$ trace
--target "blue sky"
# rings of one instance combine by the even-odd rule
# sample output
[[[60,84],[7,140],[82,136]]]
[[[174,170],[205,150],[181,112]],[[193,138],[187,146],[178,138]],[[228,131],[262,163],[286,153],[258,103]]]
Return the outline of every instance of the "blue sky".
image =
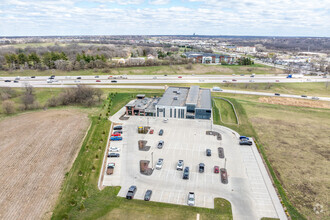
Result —
[[[328,0],[231,0],[121,0],[12,0],[0,0],[0,36],[77,35],[126,35],[179,34],[190,35],[194,33],[201,35],[247,35],[270,36],[311,36],[330,37],[330,4]]]

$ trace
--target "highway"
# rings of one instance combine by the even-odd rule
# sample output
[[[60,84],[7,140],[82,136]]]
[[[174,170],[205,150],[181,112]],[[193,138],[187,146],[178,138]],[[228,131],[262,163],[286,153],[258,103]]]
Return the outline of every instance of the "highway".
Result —
[[[0,87],[23,87],[26,85],[30,85],[37,88],[64,88],[75,87],[78,85],[85,84],[97,88],[112,88],[125,89],[129,88],[140,89],[164,89],[164,86],[159,84],[180,84],[203,83],[289,83],[302,82],[300,83],[309,82],[325,82],[330,81],[330,78],[324,78],[321,76],[305,76],[302,78],[286,78],[287,75],[281,74],[283,75],[256,75],[253,77],[246,75],[242,76],[238,75],[184,75],[180,76],[174,75],[163,76],[155,75],[137,75],[119,76],[114,76],[110,77],[107,75],[101,75],[96,78],[93,76],[81,76],[81,79],[77,79],[77,76],[56,76],[54,80],[48,80],[49,76],[37,76],[36,78],[26,77],[20,77],[15,84],[14,80],[17,77],[0,77]],[[237,90],[223,90],[222,93],[229,93],[253,95],[266,96],[275,96],[275,93],[271,93]],[[300,95],[280,94],[280,97],[285,97],[305,99],[314,99],[310,96],[304,97]],[[330,101],[330,97],[318,97],[319,100]],[[10,82],[5,82],[5,80],[10,80]]]

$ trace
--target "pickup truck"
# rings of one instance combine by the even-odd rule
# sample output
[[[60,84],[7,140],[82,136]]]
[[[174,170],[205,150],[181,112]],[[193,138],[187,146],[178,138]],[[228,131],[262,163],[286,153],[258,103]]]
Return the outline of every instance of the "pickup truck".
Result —
[[[121,141],[122,139],[122,137],[120,136],[111,136],[110,140],[113,141]]]
[[[127,195],[126,194],[126,199],[133,199],[135,194],[137,190],[137,187],[133,185],[129,188]]]
[[[109,163],[107,166],[107,172],[106,170],[107,175],[112,175],[115,167],[115,163]]]

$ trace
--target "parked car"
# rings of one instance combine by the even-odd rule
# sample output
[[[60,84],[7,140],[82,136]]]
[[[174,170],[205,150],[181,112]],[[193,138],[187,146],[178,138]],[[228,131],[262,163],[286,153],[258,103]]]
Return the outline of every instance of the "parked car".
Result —
[[[245,140],[242,140],[238,143],[241,145],[252,145],[252,141],[244,139]]]
[[[226,169],[222,168],[220,170],[221,182],[225,184],[229,183],[228,182],[228,177]]]
[[[206,149],[206,156],[211,156],[211,149]]]
[[[205,168],[205,164],[204,163],[200,163],[199,166],[199,173],[203,173]]]
[[[126,194],[126,199],[133,199],[135,194],[137,190],[137,187],[133,185],[129,188],[127,195]]]
[[[224,149],[221,147],[219,147],[218,150],[218,154],[219,158],[224,158]]]
[[[110,136],[121,136],[121,134],[119,133],[114,133]]]
[[[119,152],[120,150],[120,148],[116,147],[110,147],[109,150],[111,152]]]
[[[214,166],[214,173],[219,173],[219,166]]]
[[[195,204],[195,196],[194,192],[189,192],[188,195],[188,199],[187,204],[190,206],[194,206]]]
[[[115,163],[109,163],[107,166],[106,174],[108,175],[112,175],[115,167]]]
[[[122,130],[117,130],[112,133],[114,134],[122,134],[123,133]]]
[[[159,134],[159,136],[162,136],[164,132],[163,129],[160,129]]]
[[[111,80],[111,83],[117,83],[117,80]]]
[[[116,126],[114,126],[113,130],[122,130],[122,126],[120,125]]]
[[[109,139],[112,141],[121,141],[122,139],[122,137],[118,136],[113,136]]]
[[[278,93],[273,94],[276,96],[280,96],[280,94]]]
[[[178,167],[175,169],[180,170],[182,171],[183,170],[184,162],[183,160],[179,160],[177,166]]]
[[[149,132],[149,134],[153,134],[154,133],[154,129],[150,129]]]
[[[184,171],[183,172],[183,179],[189,179],[189,167],[185,167]]]
[[[249,140],[249,138],[245,136],[240,136],[239,139],[242,140],[244,139]]]
[[[158,169],[158,170],[162,168],[163,164],[163,159],[161,158],[159,158],[157,164],[156,165],[156,169]]]
[[[157,146],[158,149],[162,149],[164,145],[164,141],[161,140],[161,142],[160,140]]]
[[[146,201],[150,201],[152,193],[152,190],[147,190],[145,194],[144,199]]]
[[[110,153],[109,152],[108,157],[120,157],[120,154],[118,153]]]

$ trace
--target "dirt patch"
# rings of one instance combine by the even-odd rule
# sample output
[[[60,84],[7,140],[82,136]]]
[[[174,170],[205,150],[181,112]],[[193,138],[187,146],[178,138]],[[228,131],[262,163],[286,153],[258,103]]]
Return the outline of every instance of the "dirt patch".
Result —
[[[53,207],[59,194],[60,187],[64,178],[65,174],[69,169],[75,159],[83,138],[89,125],[88,115],[75,110],[49,110],[47,111],[29,113],[6,119],[0,122],[0,164],[1,168],[0,183],[0,219],[36,219],[49,218]]]
[[[330,109],[330,103],[326,102],[310,100],[298,99],[292,98],[274,97],[261,97],[257,100],[259,100],[259,102],[273,104],[285,105],[294,106],[304,107],[319,108],[326,108]]]

